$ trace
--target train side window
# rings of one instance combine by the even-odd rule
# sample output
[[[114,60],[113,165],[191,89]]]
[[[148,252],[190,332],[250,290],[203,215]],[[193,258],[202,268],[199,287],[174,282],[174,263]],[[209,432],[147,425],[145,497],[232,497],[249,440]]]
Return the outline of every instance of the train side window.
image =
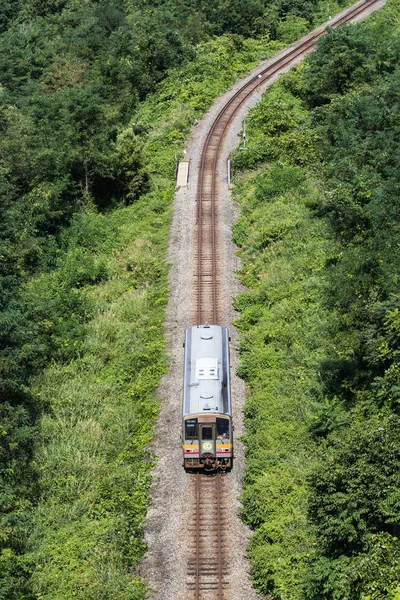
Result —
[[[198,439],[198,426],[197,419],[189,419],[185,421],[185,439]]]
[[[229,419],[223,418],[218,418],[216,419],[217,431],[217,438],[219,438],[223,440],[229,440]]]

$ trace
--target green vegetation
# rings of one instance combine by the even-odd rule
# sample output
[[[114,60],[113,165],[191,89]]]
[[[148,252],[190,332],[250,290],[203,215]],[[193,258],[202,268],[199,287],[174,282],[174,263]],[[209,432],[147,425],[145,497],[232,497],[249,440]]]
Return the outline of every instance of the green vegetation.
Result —
[[[311,469],[314,448],[309,441],[308,428],[312,413],[313,400],[321,391],[321,382],[318,376],[318,365],[325,359],[324,336],[328,315],[320,300],[323,287],[320,274],[334,247],[327,225],[322,221],[314,218],[309,207],[310,202],[318,197],[317,192],[298,167],[273,164],[267,171],[245,177],[236,187],[236,194],[242,206],[242,215],[235,227],[234,238],[241,248],[243,262],[242,281],[252,289],[237,296],[235,306],[242,313],[237,325],[241,332],[241,363],[239,374],[248,384],[251,391],[245,409],[247,461],[243,499],[243,517],[246,523],[257,530],[252,539],[249,550],[253,579],[259,590],[294,598],[302,598],[298,585],[306,571],[305,559],[313,550],[313,538],[310,534],[306,516],[307,489],[304,474]]]
[[[241,280],[251,289],[235,299],[240,317],[242,363],[240,369],[251,390],[245,413],[248,432],[245,438],[248,460],[245,478],[243,518],[255,531],[249,549],[256,588],[277,598],[320,600],[379,600],[400,598],[399,483],[399,297],[399,139],[400,25],[398,0],[390,0],[386,8],[364,23],[329,32],[321,41],[318,49],[300,68],[284,77],[251,113],[247,125],[248,151],[235,151],[234,162],[239,175],[236,195],[243,211],[234,231],[243,261]]]
[[[264,19],[265,5],[255,3],[252,19],[243,3],[228,12],[219,6],[166,3],[162,5],[119,1],[31,0],[27,2],[0,2],[0,126],[1,260],[0,283],[2,359],[0,365],[1,404],[0,435],[0,597],[5,599],[144,598],[144,589],[134,572],[144,550],[141,529],[146,507],[152,459],[147,450],[157,410],[155,391],[166,364],[163,348],[162,321],[167,295],[167,267],[164,260],[174,179],[175,154],[180,154],[193,123],[238,76],[311,26],[312,1],[303,7],[276,2],[273,18]],[[242,35],[258,33],[258,39],[245,39]]]

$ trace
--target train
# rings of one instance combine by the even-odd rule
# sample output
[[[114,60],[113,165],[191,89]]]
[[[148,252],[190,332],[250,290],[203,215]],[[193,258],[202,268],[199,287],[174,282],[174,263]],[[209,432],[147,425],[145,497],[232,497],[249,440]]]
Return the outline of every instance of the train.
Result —
[[[218,472],[230,470],[233,465],[233,433],[231,403],[229,350],[229,332],[226,326],[204,324],[187,328],[185,333],[184,352],[183,402],[182,407],[182,437],[183,467],[188,471]]]

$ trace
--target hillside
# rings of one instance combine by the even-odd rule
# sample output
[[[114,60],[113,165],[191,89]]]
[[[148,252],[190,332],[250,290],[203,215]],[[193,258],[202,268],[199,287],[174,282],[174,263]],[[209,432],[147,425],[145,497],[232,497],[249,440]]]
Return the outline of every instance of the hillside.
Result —
[[[399,282],[398,246],[400,21],[398,0],[391,0],[384,9],[364,22],[329,32],[305,63],[270,89],[247,119],[247,151],[235,151],[236,195],[242,213],[233,233],[243,261],[241,280],[249,289],[237,298],[242,360],[240,372],[251,390],[246,407],[247,468],[243,497],[243,518],[255,531],[249,550],[254,582],[259,590],[276,598],[320,600],[379,600],[400,598],[399,543],[399,348],[398,344]]]

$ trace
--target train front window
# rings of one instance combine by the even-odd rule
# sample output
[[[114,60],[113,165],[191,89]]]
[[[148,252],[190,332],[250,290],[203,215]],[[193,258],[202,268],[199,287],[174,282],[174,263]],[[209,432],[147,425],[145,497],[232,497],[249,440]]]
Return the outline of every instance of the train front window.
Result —
[[[202,439],[205,440],[212,440],[213,438],[212,431],[212,427],[204,427],[203,425],[202,430]]]
[[[217,418],[216,420],[217,432],[217,442],[228,442],[229,440],[229,419],[225,418]]]
[[[189,419],[185,421],[185,439],[189,439],[193,440],[198,439],[198,424],[197,419]]]

